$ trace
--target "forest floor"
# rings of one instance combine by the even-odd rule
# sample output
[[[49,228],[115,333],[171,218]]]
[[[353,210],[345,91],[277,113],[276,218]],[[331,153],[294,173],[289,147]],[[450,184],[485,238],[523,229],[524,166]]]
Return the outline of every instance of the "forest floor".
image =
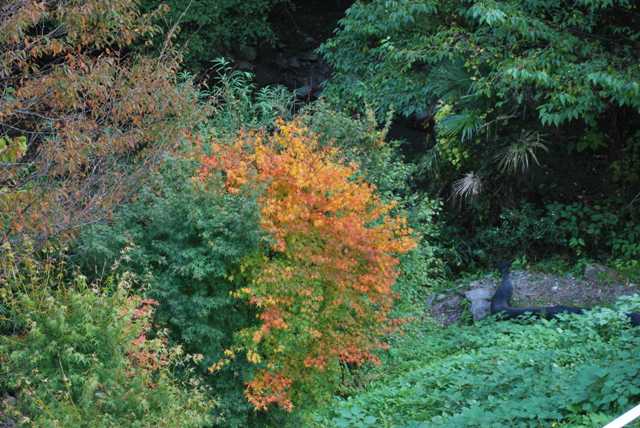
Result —
[[[588,264],[580,276],[570,273],[548,273],[529,270],[514,270],[511,274],[514,291],[512,306],[519,307],[564,305],[590,308],[596,306],[607,306],[613,303],[621,296],[634,294],[640,292],[640,285],[634,283],[613,270],[598,264]],[[486,274],[478,279],[461,281],[452,288],[453,291],[432,295],[427,301],[427,311],[435,320],[444,325],[449,325],[463,319],[469,303],[464,296],[470,290],[485,289],[492,295],[501,280],[493,274]]]

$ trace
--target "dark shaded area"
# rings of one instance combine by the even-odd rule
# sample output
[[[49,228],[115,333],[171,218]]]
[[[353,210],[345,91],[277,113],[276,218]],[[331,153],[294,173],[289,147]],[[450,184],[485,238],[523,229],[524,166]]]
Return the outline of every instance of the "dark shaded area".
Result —
[[[348,8],[353,4],[355,0],[293,0],[275,7],[269,15],[269,22],[276,36],[276,43],[266,40],[255,46],[238,47],[232,54],[236,68],[254,73],[256,86],[282,85],[295,92],[297,99],[303,103],[317,99],[322,93],[326,81],[331,77],[332,71],[330,67],[315,51],[322,43],[331,37]],[[420,117],[403,118],[399,116],[392,123],[389,134],[389,139],[405,141],[402,152],[411,159],[425,152],[433,143],[433,118],[424,114]]]
[[[256,84],[260,87],[271,85],[283,85],[294,91],[299,99],[309,101],[318,97],[321,93],[323,84],[330,76],[331,70],[315,51],[324,41],[330,37],[338,21],[353,2],[352,0],[296,0],[274,8],[271,12],[269,20],[277,39],[275,44],[265,42],[257,45],[255,55],[244,56],[240,55],[236,57],[236,65],[240,68],[254,73]]]
[[[546,319],[552,319],[561,314],[583,314],[586,309],[582,308],[560,305],[541,307],[512,307],[511,302],[513,294],[513,286],[510,277],[510,264],[502,262],[498,266],[502,276],[501,283],[497,289],[491,301],[491,313],[499,315],[502,319],[511,319],[526,315],[531,315],[540,317]],[[627,315],[632,326],[640,326],[640,313],[627,313]]]
[[[330,37],[337,26],[338,20],[343,17],[347,9],[353,4],[355,0],[291,0],[288,6],[275,7],[270,16],[270,21],[280,40],[292,48],[310,48],[308,36],[318,42],[322,42]]]

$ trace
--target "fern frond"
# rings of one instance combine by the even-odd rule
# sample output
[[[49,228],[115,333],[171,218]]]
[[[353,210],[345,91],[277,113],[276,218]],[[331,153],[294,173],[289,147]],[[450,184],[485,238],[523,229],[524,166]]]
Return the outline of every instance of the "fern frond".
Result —
[[[440,99],[446,100],[459,99],[467,95],[470,91],[472,81],[462,62],[445,62],[431,69],[427,79],[428,83],[426,88],[428,92]]]
[[[467,110],[457,114],[450,115],[442,119],[438,124],[438,132],[445,136],[449,137],[460,136],[461,141],[470,141],[484,126],[484,120],[480,112]]]

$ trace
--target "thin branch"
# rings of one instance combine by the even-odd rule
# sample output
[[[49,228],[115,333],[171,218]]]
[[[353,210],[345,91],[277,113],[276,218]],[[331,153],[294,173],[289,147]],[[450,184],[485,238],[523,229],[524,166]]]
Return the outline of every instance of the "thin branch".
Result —
[[[160,59],[163,58],[166,51],[171,43],[171,39],[176,31],[180,23],[190,8],[194,0],[190,0],[187,6],[183,11],[176,21],[173,25],[165,38],[164,44],[159,56]]]
[[[25,115],[37,117],[45,120],[52,121],[62,120],[59,118],[54,118],[48,117],[38,113],[27,110],[21,109],[16,109],[15,112],[18,113]]]
[[[0,127],[6,127],[22,133],[25,133],[35,135],[52,135],[55,133],[51,132],[33,131],[32,131],[16,127],[3,122],[0,122]]]

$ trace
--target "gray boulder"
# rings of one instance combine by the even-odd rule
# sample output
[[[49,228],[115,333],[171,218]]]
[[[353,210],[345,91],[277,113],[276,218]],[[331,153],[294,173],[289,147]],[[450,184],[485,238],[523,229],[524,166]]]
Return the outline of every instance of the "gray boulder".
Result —
[[[465,297],[470,301],[471,305],[470,311],[471,311],[474,321],[478,321],[484,319],[490,314],[491,302],[494,292],[494,290],[489,288],[476,288],[465,292]]]

